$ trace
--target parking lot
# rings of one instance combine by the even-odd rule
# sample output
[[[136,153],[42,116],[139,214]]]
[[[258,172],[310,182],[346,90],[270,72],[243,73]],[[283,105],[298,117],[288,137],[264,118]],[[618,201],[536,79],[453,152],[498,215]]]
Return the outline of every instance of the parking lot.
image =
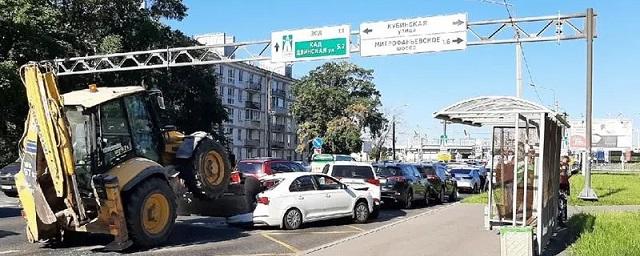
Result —
[[[149,255],[174,255],[178,254],[193,255],[292,255],[315,251],[327,246],[370,233],[382,232],[387,228],[410,219],[431,214],[443,209],[456,205],[446,203],[441,205],[419,206],[414,209],[406,210],[391,208],[386,208],[381,211],[379,218],[364,224],[354,224],[348,219],[318,222],[309,224],[298,230],[281,230],[276,228],[258,227],[234,227],[227,224],[224,218],[218,218],[195,216],[179,216],[171,238],[165,246],[145,251],[130,251],[134,254]],[[24,232],[24,225],[16,199],[0,195],[0,255],[82,255],[92,252],[104,254],[116,254],[99,251],[102,247],[112,239],[107,235],[83,234],[64,248],[49,249],[42,244],[27,244]]]

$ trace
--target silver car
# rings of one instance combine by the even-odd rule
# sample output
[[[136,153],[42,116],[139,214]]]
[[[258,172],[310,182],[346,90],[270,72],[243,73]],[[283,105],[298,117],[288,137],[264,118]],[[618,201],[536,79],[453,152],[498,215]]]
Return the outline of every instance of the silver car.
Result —
[[[481,181],[479,173],[477,169],[463,168],[454,168],[450,170],[450,174],[454,177],[457,183],[457,186],[460,191],[467,191],[473,193],[479,193],[481,190]]]

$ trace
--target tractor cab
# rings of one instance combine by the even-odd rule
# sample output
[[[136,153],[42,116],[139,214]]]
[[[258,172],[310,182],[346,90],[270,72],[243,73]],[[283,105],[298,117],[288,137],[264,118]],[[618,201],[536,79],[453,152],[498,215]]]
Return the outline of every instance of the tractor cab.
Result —
[[[75,91],[63,95],[64,104],[72,138],[76,171],[81,192],[91,193],[91,177],[96,174],[104,173],[119,164],[131,158],[138,157],[161,163],[161,153],[163,149],[162,134],[158,120],[157,109],[164,107],[161,94],[156,91],[148,91],[139,86],[97,88],[93,85],[87,89]]]

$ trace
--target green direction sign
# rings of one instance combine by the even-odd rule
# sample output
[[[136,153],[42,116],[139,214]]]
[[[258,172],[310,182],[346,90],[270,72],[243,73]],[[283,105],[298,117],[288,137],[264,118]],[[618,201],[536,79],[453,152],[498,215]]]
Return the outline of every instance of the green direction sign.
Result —
[[[307,41],[295,42],[295,58],[309,58],[331,56],[341,56],[346,54],[347,50],[347,43],[346,38],[334,38],[328,39]]]
[[[271,49],[271,62],[290,62],[342,58],[348,58],[350,55],[350,25],[341,25],[337,26],[307,29],[272,32]]]

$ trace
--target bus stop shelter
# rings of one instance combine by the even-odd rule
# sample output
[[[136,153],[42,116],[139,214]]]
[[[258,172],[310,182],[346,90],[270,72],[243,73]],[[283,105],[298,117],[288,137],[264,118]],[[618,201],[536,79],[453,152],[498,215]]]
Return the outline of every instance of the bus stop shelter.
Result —
[[[569,127],[566,117],[546,107],[520,98],[508,96],[486,96],[463,100],[434,113],[435,118],[454,123],[479,127],[489,127],[492,131],[491,158],[489,162],[491,170],[487,176],[489,198],[485,223],[491,228],[498,226],[520,226],[531,227],[536,247],[540,254],[549,240],[557,224],[558,203],[559,171],[562,138],[565,128]]]

